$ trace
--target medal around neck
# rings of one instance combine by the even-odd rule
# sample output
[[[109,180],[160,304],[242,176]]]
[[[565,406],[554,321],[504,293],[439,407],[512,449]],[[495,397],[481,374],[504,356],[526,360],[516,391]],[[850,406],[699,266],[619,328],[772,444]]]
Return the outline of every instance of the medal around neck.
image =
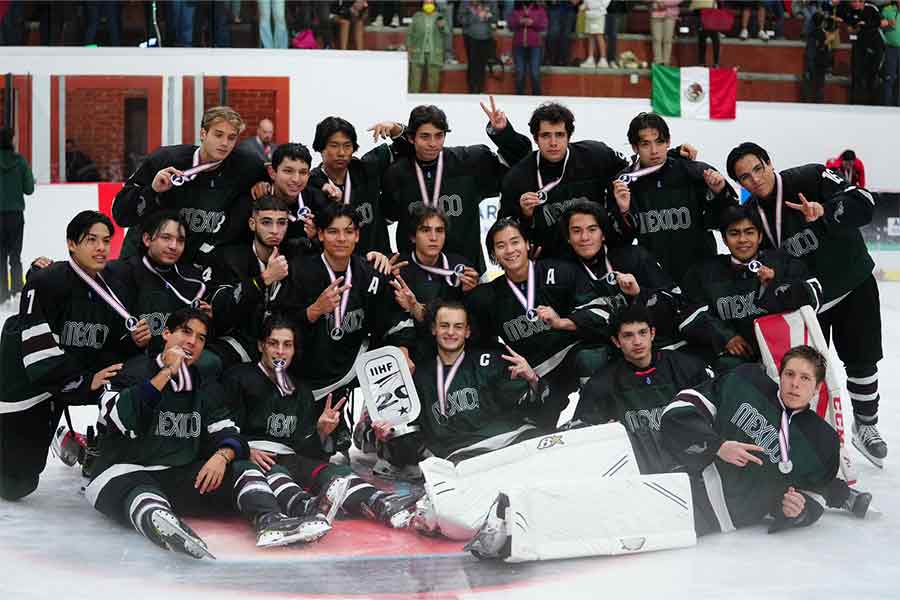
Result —
[[[747,267],[750,272],[755,274],[759,272],[763,266],[760,260],[754,259],[748,263]]]
[[[279,369],[284,369],[286,366],[286,360],[282,359],[273,359],[273,364],[274,368]]]
[[[788,474],[792,472],[793,468],[793,464],[791,460],[784,461],[780,461],[778,464],[779,471],[783,474]]]
[[[340,327],[334,327],[330,332],[330,336],[332,340],[338,341],[342,339],[344,335],[344,330]]]
[[[617,277],[616,273],[611,271],[606,274],[605,279],[606,283],[610,285],[615,285],[617,281]]]

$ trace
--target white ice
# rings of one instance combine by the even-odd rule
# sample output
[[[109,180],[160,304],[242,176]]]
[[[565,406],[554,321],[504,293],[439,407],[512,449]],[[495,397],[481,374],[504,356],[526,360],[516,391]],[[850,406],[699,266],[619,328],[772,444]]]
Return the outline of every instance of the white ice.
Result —
[[[376,586],[366,583],[380,580],[378,598],[392,591],[412,593],[410,597],[471,598],[661,598],[672,599],[813,598],[900,598],[900,558],[894,554],[900,542],[900,322],[900,283],[881,283],[881,296],[885,358],[880,364],[880,429],[891,449],[885,470],[875,468],[851,448],[859,473],[859,487],[874,494],[874,505],[884,514],[878,519],[857,520],[843,512],[829,511],[817,525],[769,536],[764,526],[702,538],[694,548],[628,556],[510,566],[479,563],[470,556],[416,560],[345,562],[339,557],[325,563],[255,563],[253,559],[198,562],[157,549],[135,532],[113,524],[94,511],[79,492],[80,476],[51,456],[37,492],[17,503],[0,502],[0,600],[63,598],[69,600],[218,598],[298,598],[311,591],[334,594],[328,597],[373,597]],[[0,308],[0,321],[16,308],[6,305]],[[273,577],[284,582],[272,588]]]

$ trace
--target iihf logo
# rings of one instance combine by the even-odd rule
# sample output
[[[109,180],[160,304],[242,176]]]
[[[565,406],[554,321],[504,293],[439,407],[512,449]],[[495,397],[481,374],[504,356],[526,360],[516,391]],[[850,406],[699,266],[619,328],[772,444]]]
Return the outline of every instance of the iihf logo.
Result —
[[[548,449],[557,445],[564,445],[565,443],[561,435],[551,435],[541,439],[538,444],[537,447],[538,450]]]

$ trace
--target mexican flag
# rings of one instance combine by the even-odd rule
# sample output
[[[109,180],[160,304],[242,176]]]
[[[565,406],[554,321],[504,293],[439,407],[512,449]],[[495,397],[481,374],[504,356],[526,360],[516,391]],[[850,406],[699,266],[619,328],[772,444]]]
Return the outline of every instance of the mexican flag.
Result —
[[[702,67],[691,67],[679,68],[654,64],[651,71],[652,81],[652,105],[654,112],[666,116],[672,116],[695,119],[734,119],[736,114],[736,96],[737,78],[735,70],[728,68],[713,69]]]

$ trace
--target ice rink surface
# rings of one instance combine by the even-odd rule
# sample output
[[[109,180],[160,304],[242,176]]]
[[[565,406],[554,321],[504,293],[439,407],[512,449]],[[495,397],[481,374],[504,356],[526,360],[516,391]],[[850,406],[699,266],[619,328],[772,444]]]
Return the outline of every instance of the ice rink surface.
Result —
[[[236,518],[222,521],[190,520],[218,557],[218,561],[198,561],[160,550],[133,530],[117,525],[93,510],[80,492],[80,471],[65,467],[51,455],[37,492],[17,503],[0,502],[0,600],[50,599],[89,600],[304,598],[524,598],[556,599],[587,598],[744,599],[900,598],[900,520],[900,283],[881,283],[881,295],[885,359],[880,363],[881,431],[891,448],[884,471],[875,468],[851,448],[859,473],[859,487],[874,494],[873,504],[883,515],[876,519],[856,520],[847,513],[831,511],[810,528],[767,535],[765,525],[700,539],[694,548],[625,556],[511,565],[480,562],[462,551],[459,544],[424,539],[409,531],[392,531],[368,522],[340,521],[320,543],[306,547],[256,551],[250,527]],[[0,322],[16,307],[1,307]],[[845,406],[848,428],[851,415]]]

